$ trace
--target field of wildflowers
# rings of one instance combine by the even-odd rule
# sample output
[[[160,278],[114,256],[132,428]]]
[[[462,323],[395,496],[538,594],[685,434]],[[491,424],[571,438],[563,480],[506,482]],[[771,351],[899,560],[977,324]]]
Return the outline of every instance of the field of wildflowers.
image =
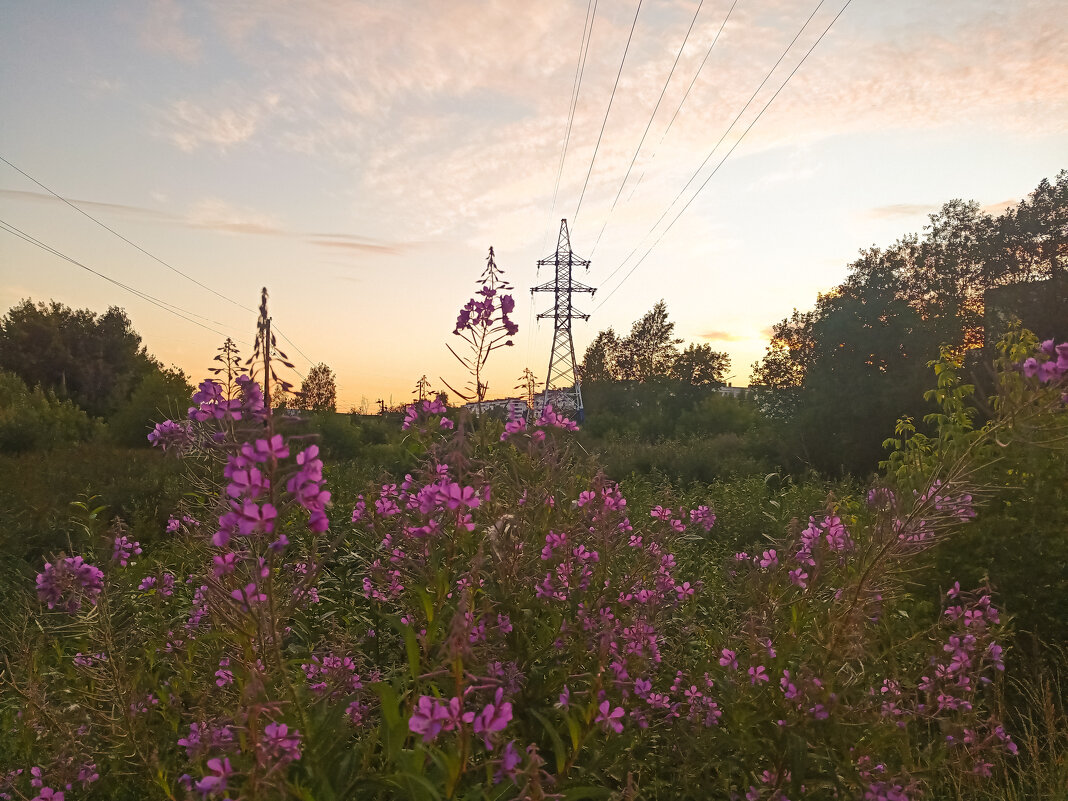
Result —
[[[0,686],[0,799],[158,798],[681,799],[912,801],[921,798],[1029,797],[1042,780],[1064,795],[1064,739],[1055,744],[1056,701],[1045,729],[1031,725],[1006,704],[1011,631],[993,587],[952,583],[929,593],[912,578],[982,514],[992,488],[980,480],[981,469],[1006,447],[1065,449],[1068,347],[1015,332],[1002,343],[988,422],[976,425],[968,387],[947,357],[936,364],[934,436],[901,421],[882,480],[860,493],[828,497],[807,516],[769,525],[761,547],[735,553],[716,537],[724,522],[706,501],[681,505],[669,496],[640,507],[574,443],[575,422],[548,406],[538,419],[497,423],[455,414],[436,400],[411,406],[402,424],[418,466],[397,482],[370,485],[344,502],[334,496],[315,438],[271,409],[269,389],[275,379],[265,297],[253,369],[232,382],[203,381],[185,419],[160,423],[149,439],[184,466],[184,490],[154,548],[137,541],[123,522],[87,513],[79,550],[48,554],[18,588],[7,590]],[[457,321],[476,399],[483,395],[480,371],[490,352],[512,335],[511,300],[493,272]],[[1036,767],[1048,755],[1062,773]]]

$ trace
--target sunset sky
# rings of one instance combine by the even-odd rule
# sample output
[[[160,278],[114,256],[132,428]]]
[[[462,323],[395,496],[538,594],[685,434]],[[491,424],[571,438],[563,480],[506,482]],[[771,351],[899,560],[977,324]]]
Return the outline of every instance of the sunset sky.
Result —
[[[552,325],[531,326],[530,287],[552,277],[534,263],[552,252],[561,217],[573,224],[572,245],[592,268],[576,278],[600,289],[576,304],[594,316],[574,326],[577,352],[609,325],[622,334],[662,297],[681,337],[731,354],[734,384],[744,384],[767,343],[770,326],[842,280],[858,251],[922,229],[927,215],[952,198],[974,199],[995,213],[1068,165],[1068,43],[1063,0],[854,0],[677,222],[626,280],[631,250],[643,254],[728,151],[846,2],[823,2],[778,68],[662,223],[654,227],[818,4],[812,0],[705,0],[615,211],[610,208],[695,13],[697,0],[643,0],[607,122],[605,114],[638,3],[634,0],[598,0],[556,207],[553,198],[587,9],[585,0],[518,0],[139,2],[6,1],[0,4],[0,156],[218,296],[128,245],[0,161],[0,219],[99,272],[199,316],[200,328],[0,229],[0,308],[27,297],[104,311],[110,304],[125,307],[151,353],[200,380],[223,337],[251,340],[255,316],[220,296],[254,309],[261,285],[269,288],[274,321],[297,347],[282,343],[302,373],[321,360],[337,371],[340,409],[383,398],[404,401],[421,375],[463,384],[463,374],[446,349],[458,310],[471,295],[490,245],[516,290],[517,346],[497,354],[490,377],[490,396],[508,395],[526,365],[545,378]],[[730,8],[730,17],[666,138],[665,130]],[[603,122],[605,128],[577,219],[574,215]]]

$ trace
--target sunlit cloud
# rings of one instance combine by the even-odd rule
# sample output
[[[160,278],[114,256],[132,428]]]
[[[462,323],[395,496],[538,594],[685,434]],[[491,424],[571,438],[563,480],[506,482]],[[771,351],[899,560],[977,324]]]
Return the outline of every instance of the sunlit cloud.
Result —
[[[730,342],[736,342],[748,340],[749,336],[733,333],[728,331],[712,330],[700,334],[701,338],[709,341]]]
[[[900,203],[881,206],[867,210],[867,216],[876,219],[893,219],[905,217],[911,217],[922,214],[928,214],[937,210],[938,206],[934,204],[919,204]]]
[[[160,52],[186,62],[194,62],[200,57],[202,50],[202,42],[184,30],[184,9],[177,0],[152,0],[145,7],[146,14],[141,31],[141,42],[146,48]]]
[[[66,198],[73,205],[93,211],[172,222],[178,219],[165,213],[144,207],[132,205],[81,199]],[[0,197],[23,202],[39,203],[55,205],[65,202],[53,195],[41,192],[5,189],[0,189]]]
[[[257,132],[265,106],[258,102],[244,103],[238,107],[225,106],[220,108],[210,109],[188,100],[173,101],[160,115],[160,132],[182,151],[191,152],[203,145],[215,145],[223,149],[247,141]]]

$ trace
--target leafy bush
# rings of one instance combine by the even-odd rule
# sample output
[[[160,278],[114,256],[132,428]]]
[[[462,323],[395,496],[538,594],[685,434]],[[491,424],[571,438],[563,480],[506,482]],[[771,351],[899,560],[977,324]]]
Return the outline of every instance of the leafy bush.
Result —
[[[146,447],[147,436],[157,422],[173,417],[185,408],[191,391],[188,379],[180,370],[155,369],[147,372],[129,397],[108,420],[108,429],[111,439],[118,444],[127,447]]]
[[[69,400],[61,401],[53,393],[37,388],[31,391],[20,378],[12,373],[0,370],[0,453],[18,453],[40,449],[48,449],[85,440],[97,433],[99,426]]]

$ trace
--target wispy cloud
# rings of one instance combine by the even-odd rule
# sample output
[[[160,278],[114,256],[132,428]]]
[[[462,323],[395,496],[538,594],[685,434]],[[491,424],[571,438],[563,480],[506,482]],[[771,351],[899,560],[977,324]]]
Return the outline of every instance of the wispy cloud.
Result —
[[[141,30],[141,44],[147,48],[158,51],[187,62],[194,62],[201,56],[202,44],[200,40],[186,32],[184,28],[184,9],[177,0],[152,0],[146,7],[146,15]]]
[[[67,199],[70,203],[95,215],[108,215],[236,235],[269,236],[297,239],[314,246],[342,250],[347,249],[371,254],[394,255],[410,252],[422,246],[420,242],[394,242],[341,232],[306,232],[287,229],[274,217],[248,207],[240,207],[215,197],[209,197],[192,204],[183,216],[136,205],[72,198]],[[22,190],[0,189],[0,198],[59,206],[64,202],[51,194]]]
[[[867,216],[876,219],[894,219],[932,213],[938,209],[938,204],[908,203],[899,203],[875,207],[867,211]]]
[[[992,216],[997,216],[1003,213],[1008,209],[1019,204],[1019,199],[1008,199],[1003,201],[986,205],[981,208],[983,212]]]
[[[226,106],[211,109],[188,100],[179,100],[171,103],[159,116],[159,132],[182,150],[189,153],[204,145],[215,145],[223,149],[249,140],[257,131],[265,107],[258,102],[244,103],[236,107]]]
[[[72,204],[89,210],[174,222],[178,219],[160,211],[139,206],[81,199],[67,198]],[[50,194],[31,191],[0,189],[0,197],[27,202],[53,204],[60,204],[64,202]]]
[[[709,341],[730,342],[747,341],[750,337],[726,331],[712,330],[700,334],[701,338]]]

